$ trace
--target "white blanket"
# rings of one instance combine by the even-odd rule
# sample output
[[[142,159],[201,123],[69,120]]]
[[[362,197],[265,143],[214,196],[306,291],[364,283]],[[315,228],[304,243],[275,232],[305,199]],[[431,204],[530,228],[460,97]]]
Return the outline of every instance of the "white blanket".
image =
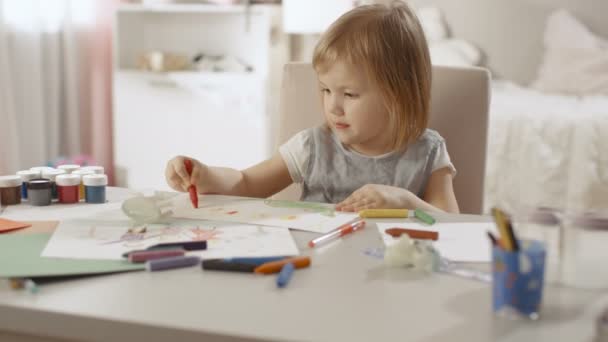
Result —
[[[494,82],[489,127],[489,139],[485,189],[485,211],[496,204],[510,211],[518,211],[522,206],[547,206],[576,211],[608,209],[608,97],[596,96],[583,97],[550,95],[508,83]]]

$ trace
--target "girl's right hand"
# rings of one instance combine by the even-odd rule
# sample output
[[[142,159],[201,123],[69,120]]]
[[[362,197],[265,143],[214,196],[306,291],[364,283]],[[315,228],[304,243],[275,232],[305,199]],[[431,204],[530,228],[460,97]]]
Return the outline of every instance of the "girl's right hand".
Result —
[[[183,156],[176,156],[167,163],[165,174],[166,180],[169,186],[176,191],[187,192],[190,185],[195,184],[199,193],[202,189],[202,182],[208,167],[195,159]],[[192,173],[190,176],[186,169],[184,161],[188,158],[192,163]]]

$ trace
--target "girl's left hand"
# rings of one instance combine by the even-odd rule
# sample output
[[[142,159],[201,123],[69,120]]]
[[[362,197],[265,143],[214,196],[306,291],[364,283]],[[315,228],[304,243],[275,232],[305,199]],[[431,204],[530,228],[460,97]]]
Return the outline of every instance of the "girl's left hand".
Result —
[[[385,209],[396,208],[408,208],[412,194],[411,192],[405,189],[392,186],[373,184],[368,184],[355,191],[348,197],[344,200],[336,205],[336,210],[341,211],[357,212],[364,209],[372,209],[381,208]]]

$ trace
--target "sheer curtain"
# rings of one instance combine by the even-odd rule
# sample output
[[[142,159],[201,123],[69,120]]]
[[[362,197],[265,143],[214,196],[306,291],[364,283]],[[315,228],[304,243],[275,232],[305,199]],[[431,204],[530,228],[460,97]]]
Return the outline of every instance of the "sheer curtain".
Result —
[[[11,174],[19,170],[39,165],[44,165],[60,156],[89,155],[97,164],[105,166],[110,179],[112,175],[111,81],[111,31],[112,13],[119,0],[0,0],[0,174]]]

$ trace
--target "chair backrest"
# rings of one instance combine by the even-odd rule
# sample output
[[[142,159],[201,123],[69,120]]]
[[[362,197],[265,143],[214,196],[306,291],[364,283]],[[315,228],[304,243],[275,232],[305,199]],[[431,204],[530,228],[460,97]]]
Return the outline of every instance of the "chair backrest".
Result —
[[[445,139],[450,157],[458,172],[454,180],[454,190],[462,213],[478,214],[482,213],[487,139],[488,114],[490,98],[490,76],[488,70],[481,68],[462,68],[433,66],[433,72],[431,96],[431,110],[429,127],[439,132]],[[280,116],[278,130],[278,144],[282,144],[299,131],[322,123],[324,119],[318,90],[316,74],[310,63],[287,63],[284,68],[283,80],[281,93]],[[274,196],[278,198],[298,199],[300,188],[293,186]]]

